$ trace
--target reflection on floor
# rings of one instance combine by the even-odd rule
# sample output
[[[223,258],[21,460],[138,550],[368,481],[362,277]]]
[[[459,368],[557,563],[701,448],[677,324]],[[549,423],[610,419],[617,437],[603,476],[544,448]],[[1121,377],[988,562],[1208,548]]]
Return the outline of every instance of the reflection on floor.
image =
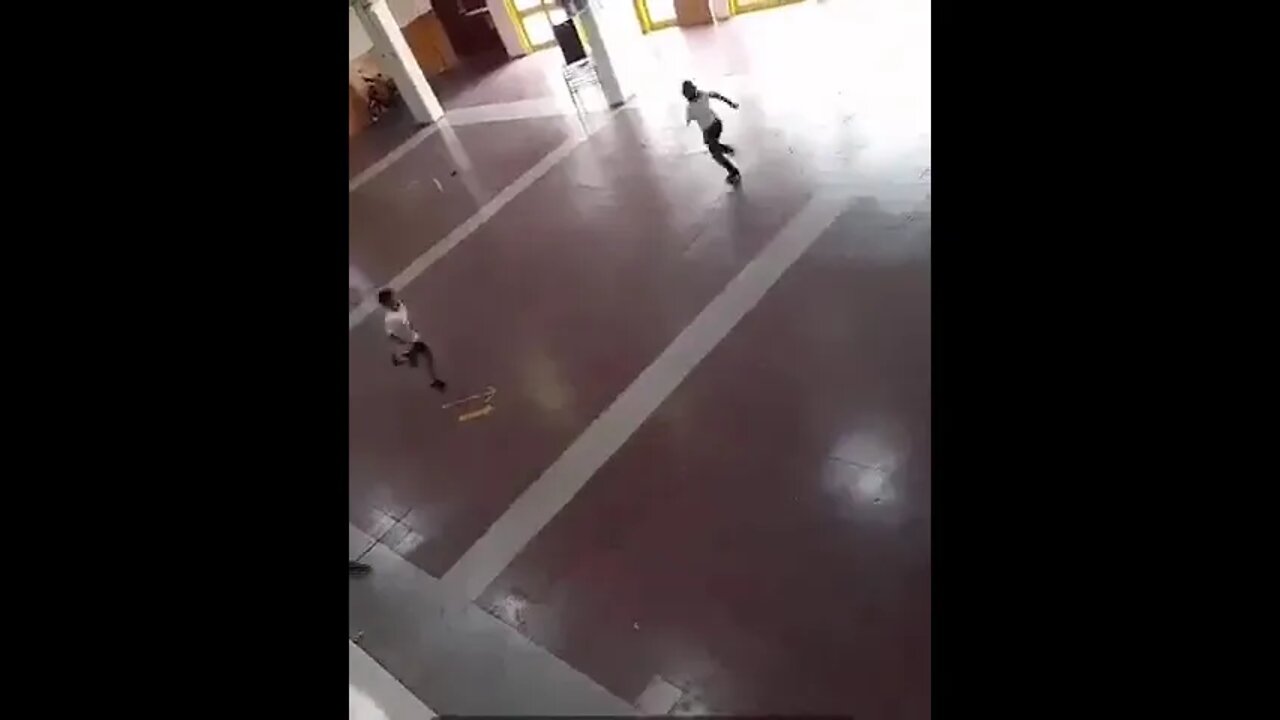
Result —
[[[427,134],[349,193],[353,294],[395,283],[451,385],[443,401],[416,372],[390,366],[378,318],[353,310],[349,360],[351,521],[385,561],[400,560],[459,613],[485,612],[511,636],[494,647],[535,647],[603,689],[595,703],[619,698],[643,713],[840,713],[862,718],[925,718],[930,712],[930,32],[927,0],[847,0],[752,13],[713,27],[657,32],[647,38],[654,59],[648,85],[620,112],[566,112],[552,51],[508,64],[448,89],[449,122]],[[352,631],[373,627],[361,647],[429,705],[446,714],[477,709],[472,700],[433,682],[423,668],[440,666],[423,618],[394,612],[411,586],[352,582]],[[677,85],[686,75],[742,103],[721,113],[745,181],[731,189],[684,118]],[[495,386],[493,411],[464,423],[441,403]],[[514,699],[513,678],[497,670],[468,684]]]

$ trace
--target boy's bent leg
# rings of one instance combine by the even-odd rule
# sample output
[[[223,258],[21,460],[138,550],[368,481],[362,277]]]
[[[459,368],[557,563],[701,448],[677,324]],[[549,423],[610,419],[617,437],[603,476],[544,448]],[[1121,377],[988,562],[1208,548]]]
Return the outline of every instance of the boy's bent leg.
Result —
[[[443,390],[446,386],[444,382],[440,380],[436,372],[434,356],[428,345],[424,342],[418,341],[414,346],[412,353],[415,359],[414,364],[416,367],[416,356],[421,355],[425,362],[425,366],[433,388],[439,390]]]
[[[728,159],[720,148],[716,147],[711,149],[711,155],[714,160],[730,173],[731,176],[736,176],[740,174],[738,168]]]
[[[721,143],[719,139],[723,130],[722,122],[718,120],[704,131],[704,138],[713,159],[730,173],[730,178],[735,178],[740,175],[739,170],[726,158],[726,150],[732,154],[732,149]]]

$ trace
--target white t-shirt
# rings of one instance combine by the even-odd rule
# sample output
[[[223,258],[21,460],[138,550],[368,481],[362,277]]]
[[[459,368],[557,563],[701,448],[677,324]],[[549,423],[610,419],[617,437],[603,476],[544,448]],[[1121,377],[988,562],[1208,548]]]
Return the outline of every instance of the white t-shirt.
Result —
[[[407,307],[403,302],[399,302],[396,309],[386,311],[384,318],[384,327],[388,335],[400,343],[408,345],[419,341],[419,335],[414,329],[409,320]]]
[[[699,92],[694,100],[688,102],[686,110],[686,124],[690,121],[696,121],[701,129],[706,131],[719,119],[710,105],[710,99],[706,92]]]

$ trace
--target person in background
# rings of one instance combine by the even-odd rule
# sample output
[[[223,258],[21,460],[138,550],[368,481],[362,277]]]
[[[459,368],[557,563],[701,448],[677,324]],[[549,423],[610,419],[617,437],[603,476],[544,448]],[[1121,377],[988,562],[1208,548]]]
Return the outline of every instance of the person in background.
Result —
[[[728,171],[727,182],[734,185],[740,180],[741,174],[737,167],[725,156],[736,153],[732,146],[720,142],[720,137],[723,131],[723,123],[710,105],[710,99],[716,99],[736,109],[738,104],[715,92],[704,92],[699,90],[693,82],[685,80],[682,85],[682,94],[688,102],[686,109],[686,124],[696,120],[703,134],[704,140],[714,160]]]

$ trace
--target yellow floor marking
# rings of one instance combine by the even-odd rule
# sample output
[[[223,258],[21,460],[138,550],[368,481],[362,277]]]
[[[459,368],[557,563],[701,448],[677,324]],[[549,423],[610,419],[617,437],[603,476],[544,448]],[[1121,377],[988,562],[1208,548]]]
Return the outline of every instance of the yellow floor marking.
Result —
[[[481,400],[486,404],[490,404],[496,395],[497,390],[492,386],[488,386],[485,391],[478,393],[443,404],[441,409],[446,409],[477,400]]]
[[[486,405],[478,410],[471,411],[458,416],[458,422],[464,422],[487,415],[494,410],[494,406],[490,405]]]

